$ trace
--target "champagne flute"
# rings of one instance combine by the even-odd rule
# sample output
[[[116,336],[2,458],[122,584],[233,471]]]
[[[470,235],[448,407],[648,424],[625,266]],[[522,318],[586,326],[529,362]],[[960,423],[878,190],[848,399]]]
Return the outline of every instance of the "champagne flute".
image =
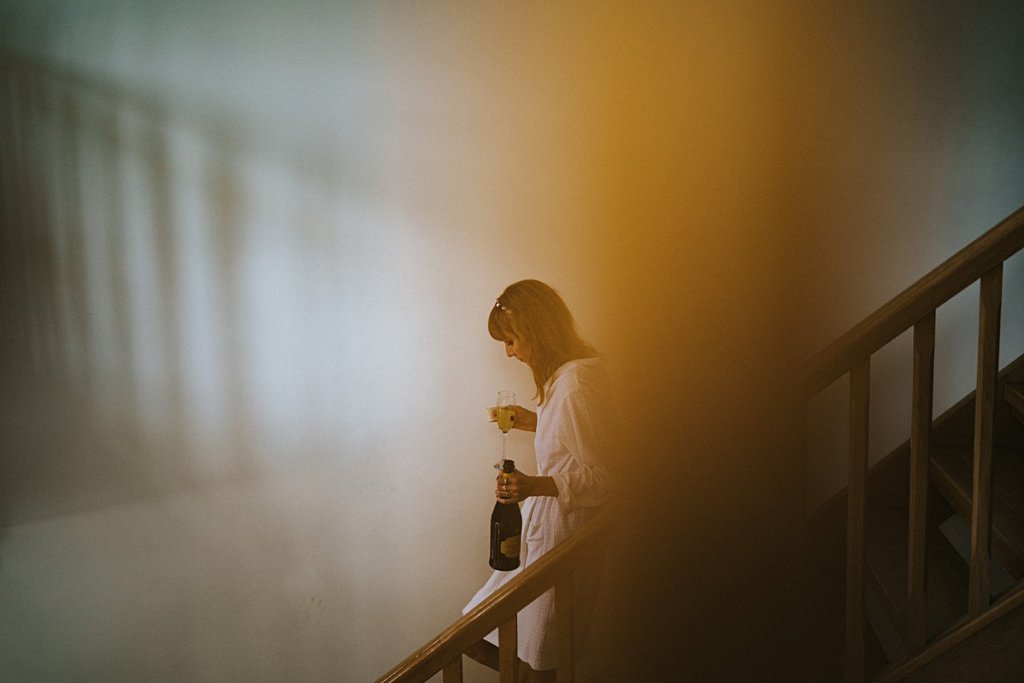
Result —
[[[506,446],[506,436],[512,427],[514,418],[516,398],[514,392],[509,390],[498,391],[496,410],[496,420],[502,433],[502,452],[501,463],[505,462]]]

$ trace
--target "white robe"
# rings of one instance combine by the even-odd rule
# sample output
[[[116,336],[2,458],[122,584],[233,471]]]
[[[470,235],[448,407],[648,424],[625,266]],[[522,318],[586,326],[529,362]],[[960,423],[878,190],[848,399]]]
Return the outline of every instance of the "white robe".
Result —
[[[465,614],[563,540],[574,530],[591,519],[608,497],[609,480],[607,466],[615,446],[617,418],[603,361],[599,359],[582,359],[568,362],[557,369],[545,386],[545,401],[539,406],[535,444],[538,475],[553,477],[558,490],[558,497],[530,497],[522,505],[523,529],[520,568],[512,571],[495,571],[463,609]],[[518,613],[518,657],[537,670],[555,668],[555,608],[553,591],[549,590]],[[594,598],[596,576],[592,573],[576,577],[577,628],[583,630]],[[497,646],[497,630],[485,638]]]

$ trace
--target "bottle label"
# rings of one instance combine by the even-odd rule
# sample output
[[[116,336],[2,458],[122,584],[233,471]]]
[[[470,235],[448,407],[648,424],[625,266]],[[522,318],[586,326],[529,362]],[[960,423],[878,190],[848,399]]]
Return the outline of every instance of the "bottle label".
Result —
[[[518,558],[520,553],[520,535],[515,535],[500,542],[500,551],[502,555],[512,558]]]

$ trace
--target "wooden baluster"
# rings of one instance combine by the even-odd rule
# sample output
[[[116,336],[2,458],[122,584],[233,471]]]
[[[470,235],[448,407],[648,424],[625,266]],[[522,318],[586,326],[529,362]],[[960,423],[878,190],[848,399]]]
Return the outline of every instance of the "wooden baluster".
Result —
[[[865,517],[868,447],[868,427],[870,384],[870,357],[855,365],[850,374],[850,451],[847,511],[847,540],[846,633],[846,677],[848,682],[863,682],[865,673],[864,610],[865,541]]]
[[[998,370],[1002,277],[1002,263],[981,277],[977,379],[975,402],[974,449],[971,523],[971,556],[968,613],[971,618],[979,616],[987,609],[990,599],[990,554],[992,455],[995,399]]]
[[[444,666],[443,673],[443,683],[462,683],[463,677],[462,657],[460,656],[446,665]]]
[[[926,586],[926,538],[929,455],[933,402],[935,332],[935,312],[933,311],[914,326],[914,371],[911,427],[908,550],[908,604],[909,616],[907,640],[908,655],[912,656],[922,651],[926,643],[927,631]]]
[[[575,634],[574,611],[574,579],[573,574],[569,573],[557,583],[555,590],[556,612],[556,628],[557,664],[556,679],[557,683],[573,683],[575,679],[575,645],[574,640]]]
[[[518,676],[518,656],[517,615],[513,617],[499,626],[499,683],[516,683]]]

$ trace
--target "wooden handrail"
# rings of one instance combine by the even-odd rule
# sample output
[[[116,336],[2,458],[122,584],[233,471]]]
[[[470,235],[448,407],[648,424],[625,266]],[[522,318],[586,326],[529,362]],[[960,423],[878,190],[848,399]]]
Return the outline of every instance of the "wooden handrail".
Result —
[[[875,683],[896,683],[942,654],[951,650],[958,645],[1007,614],[1024,605],[1024,581],[1021,581],[993,604],[989,610],[979,617],[973,619],[963,618],[922,653],[905,661],[891,666],[881,672]]]
[[[426,680],[462,656],[466,650],[496,628],[513,620],[519,611],[550,588],[564,586],[571,590],[572,582],[566,580],[580,566],[600,553],[606,545],[610,519],[609,513],[603,513],[582,527],[474,608],[379,679],[377,683],[417,682]],[[558,622],[559,655],[571,641],[562,622],[563,616],[572,619],[570,615],[556,615]],[[571,606],[571,599],[556,594],[556,607]],[[573,666],[559,658],[558,666],[561,671],[564,665]]]
[[[853,366],[913,326],[920,320],[1024,247],[1024,207],[1021,207],[990,230],[922,278],[840,337],[810,360],[803,378],[804,395],[809,398],[823,389],[850,370]]]

